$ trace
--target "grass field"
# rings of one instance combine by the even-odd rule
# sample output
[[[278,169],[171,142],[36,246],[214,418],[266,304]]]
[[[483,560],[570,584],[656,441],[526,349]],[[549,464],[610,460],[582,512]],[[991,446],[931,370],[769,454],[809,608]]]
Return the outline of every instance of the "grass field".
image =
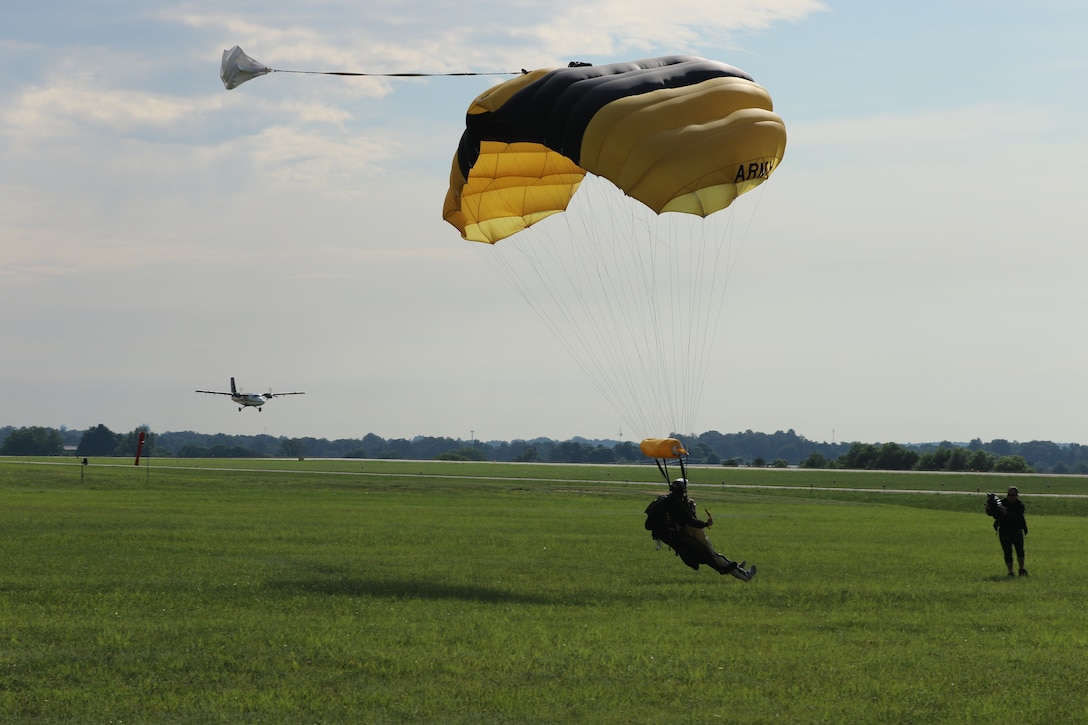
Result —
[[[657,551],[643,525],[642,509],[663,487],[655,468],[385,461],[153,461],[150,469],[104,458],[83,467],[70,461],[0,458],[0,721],[7,723],[329,722],[334,723],[1088,723],[1088,616],[1087,612],[1088,480],[1077,477],[1014,477],[724,469],[692,470],[693,496],[716,516],[710,538],[729,557],[757,562],[761,572],[750,585],[708,570],[691,571],[666,549]],[[1030,577],[1008,579],[979,492],[1004,489],[1012,479],[1023,490],[1031,532],[1027,542]]]

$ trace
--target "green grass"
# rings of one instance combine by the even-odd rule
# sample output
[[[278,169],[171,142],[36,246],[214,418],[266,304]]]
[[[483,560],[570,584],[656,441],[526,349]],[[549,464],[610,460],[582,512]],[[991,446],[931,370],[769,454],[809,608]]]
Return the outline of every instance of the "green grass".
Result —
[[[694,496],[716,516],[711,538],[726,555],[758,562],[761,572],[751,584],[685,567],[667,550],[656,551],[642,524],[642,508],[662,486],[654,468],[375,461],[153,461],[150,471],[124,460],[94,459],[89,467],[0,460],[0,722],[426,722],[1048,723],[1088,721],[1088,615],[1084,611],[1088,499],[1045,496],[1047,485],[1086,494],[1083,477],[1016,477],[1029,509],[1028,578],[1008,579],[979,495],[941,495],[939,491],[1005,490],[1001,477],[707,469],[692,472]]]

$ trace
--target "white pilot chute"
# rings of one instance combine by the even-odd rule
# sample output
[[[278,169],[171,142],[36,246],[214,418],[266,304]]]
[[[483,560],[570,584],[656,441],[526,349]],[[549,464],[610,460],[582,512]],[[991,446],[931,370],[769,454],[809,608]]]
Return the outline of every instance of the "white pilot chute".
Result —
[[[235,46],[229,50],[224,50],[222,56],[220,77],[226,89],[230,90],[252,79],[275,71],[250,57],[239,46]]]

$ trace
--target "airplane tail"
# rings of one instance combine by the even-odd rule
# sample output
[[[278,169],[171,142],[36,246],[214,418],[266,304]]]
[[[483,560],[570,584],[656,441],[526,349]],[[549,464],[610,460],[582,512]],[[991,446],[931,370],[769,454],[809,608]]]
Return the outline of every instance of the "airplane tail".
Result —
[[[237,391],[234,377],[231,377],[230,381],[231,385],[231,394],[233,395],[237,395]]]

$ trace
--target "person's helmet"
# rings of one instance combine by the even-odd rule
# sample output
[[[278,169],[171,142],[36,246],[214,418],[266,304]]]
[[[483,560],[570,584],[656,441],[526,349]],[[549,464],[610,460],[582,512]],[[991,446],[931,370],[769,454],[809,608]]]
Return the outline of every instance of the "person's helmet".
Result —
[[[670,490],[672,491],[686,496],[687,492],[687,480],[684,478],[679,478],[670,483]]]

